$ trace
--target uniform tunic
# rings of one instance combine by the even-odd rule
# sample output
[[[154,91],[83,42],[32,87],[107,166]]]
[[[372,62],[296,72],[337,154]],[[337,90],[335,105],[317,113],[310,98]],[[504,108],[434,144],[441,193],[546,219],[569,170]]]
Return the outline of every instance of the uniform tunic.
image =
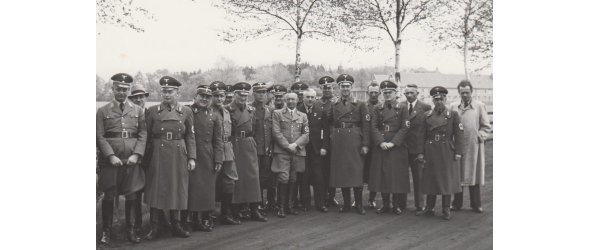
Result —
[[[465,153],[461,160],[461,181],[462,185],[475,185],[477,184],[484,185],[485,169],[484,144],[486,138],[491,131],[491,127],[485,107],[483,103],[476,100],[472,100],[470,105],[466,106],[460,102],[453,103],[451,106],[451,110],[457,111],[461,118],[461,122],[464,127],[464,147]]]
[[[191,109],[176,103],[172,105],[171,110],[164,103],[148,108],[146,119],[149,140],[151,145],[151,157],[147,174],[145,193],[145,201],[151,208],[164,209],[183,210],[187,209],[188,201],[188,183],[189,179],[188,158],[196,159],[196,149],[192,113]]]
[[[233,203],[253,203],[262,201],[261,200],[258,165],[258,161],[256,143],[253,137],[253,129],[255,125],[254,113],[255,109],[251,106],[246,104],[242,111],[236,103],[231,103],[228,107],[232,123],[232,136],[233,150],[235,157],[235,162],[239,179],[236,181],[234,190]]]
[[[189,173],[189,189],[188,210],[193,211],[209,211],[215,209],[215,186],[217,174],[214,168],[216,163],[221,164],[223,163],[222,125],[219,116],[213,114],[212,109],[200,109],[194,104],[190,107],[193,111],[193,122],[195,130],[197,164],[195,170]]]
[[[327,144],[326,140],[329,140],[331,153],[330,162],[330,179],[329,183],[330,187],[358,187],[363,186],[363,159],[360,152],[363,146],[369,146],[370,138],[370,122],[371,118],[366,103],[353,100],[349,100],[344,103],[341,99],[332,105],[332,108],[326,111],[324,120],[332,129],[329,137],[324,137],[324,144]]]
[[[375,107],[374,114],[375,115],[372,119],[372,147],[369,184],[368,187],[370,191],[388,193],[410,193],[408,152],[404,142],[410,126],[408,119],[408,111],[404,109],[398,104],[384,103]],[[379,145],[384,142],[392,142],[395,146],[387,150],[382,150]]]
[[[423,172],[422,190],[424,194],[431,195],[435,195],[439,194],[446,195],[450,195],[461,191],[460,178],[460,169],[459,162],[454,159],[455,154],[463,154],[463,145],[462,141],[463,135],[463,127],[460,122],[460,118],[456,111],[452,111],[445,109],[440,115],[433,110],[426,112],[425,128],[424,158],[426,162]]]
[[[290,173],[298,172],[301,173],[305,171],[305,166],[306,146],[309,141],[309,131],[307,115],[294,108],[292,116],[289,109],[285,107],[284,109],[273,111],[273,131],[274,144],[273,151],[274,156],[271,168],[273,173],[278,173],[282,183],[286,183],[290,178]],[[287,150],[289,144],[294,143],[298,145],[296,153],[292,153]]]
[[[128,101],[125,102],[123,112],[121,110],[118,102],[114,100],[103,106],[97,110],[96,119],[96,133],[97,145],[100,151],[98,162],[100,168],[99,183],[99,190],[111,192],[116,195],[125,195],[133,193],[142,189],[145,182],[145,175],[143,170],[138,164],[131,166],[114,167],[110,163],[108,156],[113,155],[117,156],[124,164],[132,154],[137,154],[141,158],[144,154],[147,138],[147,134],[145,122],[145,113],[140,107]],[[125,130],[129,138],[106,138],[104,133],[114,133],[122,135]]]

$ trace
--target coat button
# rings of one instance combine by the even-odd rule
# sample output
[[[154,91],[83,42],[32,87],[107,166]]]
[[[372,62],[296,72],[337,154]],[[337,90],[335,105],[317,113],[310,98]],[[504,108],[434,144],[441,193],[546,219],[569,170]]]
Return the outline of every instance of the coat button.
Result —
[[[165,145],[161,144],[162,147]]]
[[[164,129],[165,128],[161,128],[162,132]]]

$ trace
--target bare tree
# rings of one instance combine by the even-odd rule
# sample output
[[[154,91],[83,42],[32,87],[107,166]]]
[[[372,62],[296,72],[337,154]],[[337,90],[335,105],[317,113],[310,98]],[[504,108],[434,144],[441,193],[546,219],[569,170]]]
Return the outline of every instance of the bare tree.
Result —
[[[434,0],[339,0],[340,4],[346,8],[346,17],[353,26],[364,27],[367,33],[379,35],[367,35],[355,38],[384,41],[383,36],[387,37],[386,39],[391,41],[395,48],[395,81],[401,83],[400,68],[400,55],[402,39],[404,32],[408,28],[428,18],[439,2]],[[367,44],[370,49],[374,48],[375,44]],[[374,32],[376,30],[381,32]]]
[[[337,33],[346,31],[346,24],[334,16],[335,8],[334,1],[322,0],[222,0],[213,4],[224,9],[231,14],[233,25],[226,30],[221,35],[223,40],[230,42],[241,40],[248,40],[281,34],[283,39],[295,38],[296,45],[295,54],[295,81],[299,81],[301,73],[300,62],[301,64],[301,52],[302,42],[304,38],[333,38],[337,39]],[[244,20],[249,20],[245,25]]]
[[[470,79],[470,73],[478,72],[491,66],[493,53],[493,0],[448,0],[442,7],[437,10],[436,17],[427,25],[430,29],[431,38],[436,45],[444,49],[450,48],[460,51],[463,55],[465,79]]]
[[[138,32],[144,32],[144,28],[139,23],[147,19],[155,19],[155,16],[146,9],[136,4],[135,5],[133,0],[96,0],[96,22],[98,23],[118,25],[122,27],[129,28]]]

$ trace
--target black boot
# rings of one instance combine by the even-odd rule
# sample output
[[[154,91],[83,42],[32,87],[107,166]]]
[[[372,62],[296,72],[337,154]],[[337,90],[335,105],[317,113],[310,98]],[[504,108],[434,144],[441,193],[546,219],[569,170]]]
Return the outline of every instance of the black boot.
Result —
[[[222,195],[221,206],[221,223],[227,225],[239,225],[242,223],[241,222],[233,217],[232,214],[231,201],[232,203],[233,194],[231,193],[224,193],[220,195]]]
[[[231,206],[231,213],[234,220],[241,221],[240,214],[241,204],[237,204],[231,203],[230,208]]]
[[[102,224],[103,229],[102,234],[100,239],[100,243],[105,244],[110,244],[111,241],[112,225],[113,216],[114,202],[113,200],[108,200],[104,199],[103,198],[101,207],[102,211],[102,220],[103,226]]]
[[[135,232],[137,236],[141,235],[142,231],[143,214],[142,213],[142,194],[138,192],[138,196],[136,200],[134,201],[136,202],[135,207]]]
[[[368,207],[371,209],[375,209],[376,207],[375,196],[376,198],[376,192],[372,191],[369,192]]]
[[[182,228],[180,224],[180,215],[179,210],[170,210],[170,216],[172,228],[171,227],[172,235],[177,237],[186,238],[190,236],[190,233]]]
[[[402,209],[400,204],[403,202],[406,195],[406,194],[393,193],[392,196],[393,209],[392,210],[393,214],[398,215],[402,214]]]
[[[266,217],[261,214],[256,203],[252,203],[250,204],[251,216],[250,214],[251,219],[256,221],[265,222],[268,220]]]
[[[287,195],[288,184],[279,183],[278,186],[278,203],[277,216],[280,218],[284,218],[286,217],[284,209],[287,205],[286,199]]]
[[[450,220],[451,218],[450,204],[451,202],[451,195],[442,195],[442,208],[443,218],[446,220]]]
[[[180,224],[182,228],[186,231],[192,231],[190,230],[189,215],[189,211],[187,210],[181,210],[180,213]]]
[[[150,230],[146,236],[145,238],[148,240],[155,240],[159,235],[159,220],[161,216],[161,211],[157,209],[153,208],[150,208]]]
[[[135,206],[137,204],[135,200],[126,200],[125,203],[125,214],[126,232],[126,236],[129,241],[135,243],[139,243],[140,239],[136,234],[134,221],[136,218],[135,214],[136,210]]]
[[[382,198],[383,202],[383,206],[379,209],[377,211],[378,214],[382,214],[391,213],[390,195],[389,193],[381,193]]]
[[[483,210],[481,206],[480,187],[480,185],[479,184],[475,184],[477,185],[469,186],[470,202],[471,207],[473,211],[479,213],[483,213]]]
[[[341,188],[341,192],[343,197],[344,203],[342,207],[339,210],[340,213],[346,212],[350,212],[351,210],[351,201],[350,192],[350,188]]]
[[[420,211],[416,211],[416,216],[427,215],[431,216],[434,215],[434,208],[436,201],[436,195],[427,195],[426,198],[426,207],[425,209]]]
[[[356,209],[357,213],[361,215],[365,215],[366,213],[366,212],[363,206],[362,195],[363,188],[362,186],[360,187],[355,187],[353,188],[356,205]]]
[[[295,197],[298,189],[297,188],[297,183],[295,182],[290,182],[286,185],[288,185],[288,192],[287,205],[285,211],[287,214],[298,215],[298,212],[295,211],[294,208]]]
[[[192,223],[194,231],[195,230],[207,232],[211,232],[212,230],[213,229],[209,227],[203,223],[203,212],[193,212],[193,223]]]
[[[267,201],[264,207],[264,211],[269,212],[276,211],[277,207],[276,198],[276,188],[272,187],[274,188],[268,188],[267,191]]]
[[[463,201],[463,191],[454,194],[454,198],[452,202],[452,205],[450,209],[453,211],[458,211],[462,209]],[[463,190],[463,188],[461,189]]]

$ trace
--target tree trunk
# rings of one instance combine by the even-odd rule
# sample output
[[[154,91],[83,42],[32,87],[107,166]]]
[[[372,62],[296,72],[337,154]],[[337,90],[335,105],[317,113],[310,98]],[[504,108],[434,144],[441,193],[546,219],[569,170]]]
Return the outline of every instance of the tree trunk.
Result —
[[[468,66],[468,52],[469,52],[468,48],[468,44],[467,37],[464,38],[463,51],[464,68],[465,78],[466,80],[470,80]]]
[[[295,68],[295,82],[299,82],[301,73],[300,62],[301,61],[300,54],[302,38],[299,34],[297,37],[296,49]]]
[[[401,40],[398,39],[395,43],[394,41],[395,51],[395,69],[394,67],[395,73],[395,81],[398,86],[401,84],[400,68],[400,54],[401,44]]]

